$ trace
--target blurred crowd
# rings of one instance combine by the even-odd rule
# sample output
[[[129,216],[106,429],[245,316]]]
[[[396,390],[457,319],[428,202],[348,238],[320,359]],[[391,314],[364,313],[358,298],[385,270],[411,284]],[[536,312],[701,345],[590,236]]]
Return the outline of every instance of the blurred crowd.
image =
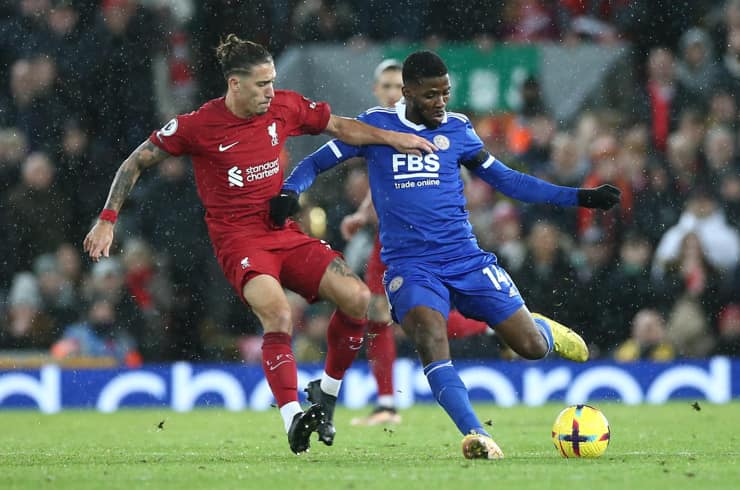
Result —
[[[228,0],[0,0],[0,237],[0,351],[46,352],[59,359],[81,356],[105,357],[130,366],[171,359],[259,361],[260,329],[256,319],[231,291],[212,255],[188,159],[172,158],[142,176],[119,218],[113,257],[92,265],[81,253],[81,241],[105,201],[108,187],[122,159],[164,121],[222,93],[224,84],[211,53],[221,34],[232,32],[267,45],[276,56],[289,44],[320,41],[357,46],[390,41],[418,42],[434,48],[440,42],[465,40],[489,47],[498,42],[631,43],[634,69],[631,111],[608,108],[580,112],[573,121],[557,121],[543,101],[537,77],[523,81],[521,107],[508,114],[470,114],[478,133],[492,153],[511,166],[557,184],[582,187],[611,183],[623,190],[622,206],[607,213],[526,205],[508,200],[469,175],[466,190],[471,221],[482,248],[494,251],[515,280],[530,308],[577,328],[591,344],[594,357],[663,360],[719,354],[740,355],[740,0],[682,2],[635,0],[510,0],[501,2],[449,0],[288,0],[239,2]],[[343,215],[353,212],[368,190],[364,165],[353,163],[342,172],[343,195],[334,202],[320,202],[321,189],[309,195],[302,217],[312,221],[317,211],[329,220],[325,229],[336,229]],[[291,294],[297,328],[295,352],[301,361],[320,360],[330,311],[326,304],[308,305]],[[361,274],[374,230],[365,230],[348,243],[324,230],[320,231]],[[452,341],[456,357],[507,356],[510,352],[492,336]],[[400,352],[413,355],[399,331]]]

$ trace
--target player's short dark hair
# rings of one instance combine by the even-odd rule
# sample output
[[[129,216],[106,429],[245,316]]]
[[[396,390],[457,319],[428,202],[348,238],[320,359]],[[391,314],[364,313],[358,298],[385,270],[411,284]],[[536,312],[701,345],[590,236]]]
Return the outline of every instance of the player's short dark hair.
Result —
[[[272,62],[273,58],[269,51],[263,46],[254,42],[240,39],[239,37],[232,33],[225,38],[216,49],[216,56],[221,67],[224,78],[228,79],[229,76],[237,72],[250,74],[252,66]]]
[[[425,51],[417,51],[409,55],[404,61],[402,71],[403,84],[420,83],[422,79],[427,78],[440,77],[446,75],[448,72],[446,65],[440,56],[433,52],[424,50]]]

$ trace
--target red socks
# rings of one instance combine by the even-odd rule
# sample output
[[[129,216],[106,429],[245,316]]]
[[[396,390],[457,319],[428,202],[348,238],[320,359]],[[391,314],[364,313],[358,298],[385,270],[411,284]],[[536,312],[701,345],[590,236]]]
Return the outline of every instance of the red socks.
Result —
[[[451,310],[448,319],[448,336],[450,339],[457,338],[462,338],[470,336],[482,334],[486,332],[488,328],[487,324],[483,322],[466,318],[458,310]]]
[[[332,316],[328,327],[327,336],[327,342],[328,346],[325,367],[326,374],[335,379],[341,380],[348,369],[356,357],[363,343],[364,333],[367,322],[365,319],[355,319],[350,317],[337,309]]]
[[[289,334],[275,332],[263,334],[262,357],[262,364],[264,373],[278,406],[281,407],[290,402],[298,402],[297,385],[297,368],[291,345],[291,338]]]
[[[368,336],[367,355],[371,370],[376,380],[378,388],[378,396],[389,395],[393,396],[393,366],[397,356],[396,345],[393,329],[393,324],[388,324],[372,321],[368,323]]]

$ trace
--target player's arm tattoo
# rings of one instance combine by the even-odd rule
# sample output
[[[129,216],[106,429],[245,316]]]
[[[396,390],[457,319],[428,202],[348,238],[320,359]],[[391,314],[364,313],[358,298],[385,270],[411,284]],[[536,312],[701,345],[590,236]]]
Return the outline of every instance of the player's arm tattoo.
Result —
[[[339,258],[335,258],[329,265],[328,270],[340,276],[345,277],[351,277],[360,280],[359,278],[349,267],[343,260]]]
[[[117,172],[111,185],[108,197],[104,208],[119,211],[128,195],[141,174],[143,170],[151,167],[159,163],[171,155],[154,145],[151,141],[147,140],[134,150],[128,158],[122,163]]]

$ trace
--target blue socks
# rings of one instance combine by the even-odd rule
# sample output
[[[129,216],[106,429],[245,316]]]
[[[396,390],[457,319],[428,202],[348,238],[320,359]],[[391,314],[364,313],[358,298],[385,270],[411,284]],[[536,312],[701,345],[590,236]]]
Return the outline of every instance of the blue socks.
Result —
[[[553,351],[554,345],[553,335],[550,327],[546,320],[537,317],[534,321],[536,326],[545,340],[548,347],[548,354]]]
[[[463,435],[468,435],[472,429],[479,434],[490,436],[483,428],[472,408],[466,388],[452,364],[451,359],[432,362],[423,369],[433,393],[438,402],[454,422]]]

